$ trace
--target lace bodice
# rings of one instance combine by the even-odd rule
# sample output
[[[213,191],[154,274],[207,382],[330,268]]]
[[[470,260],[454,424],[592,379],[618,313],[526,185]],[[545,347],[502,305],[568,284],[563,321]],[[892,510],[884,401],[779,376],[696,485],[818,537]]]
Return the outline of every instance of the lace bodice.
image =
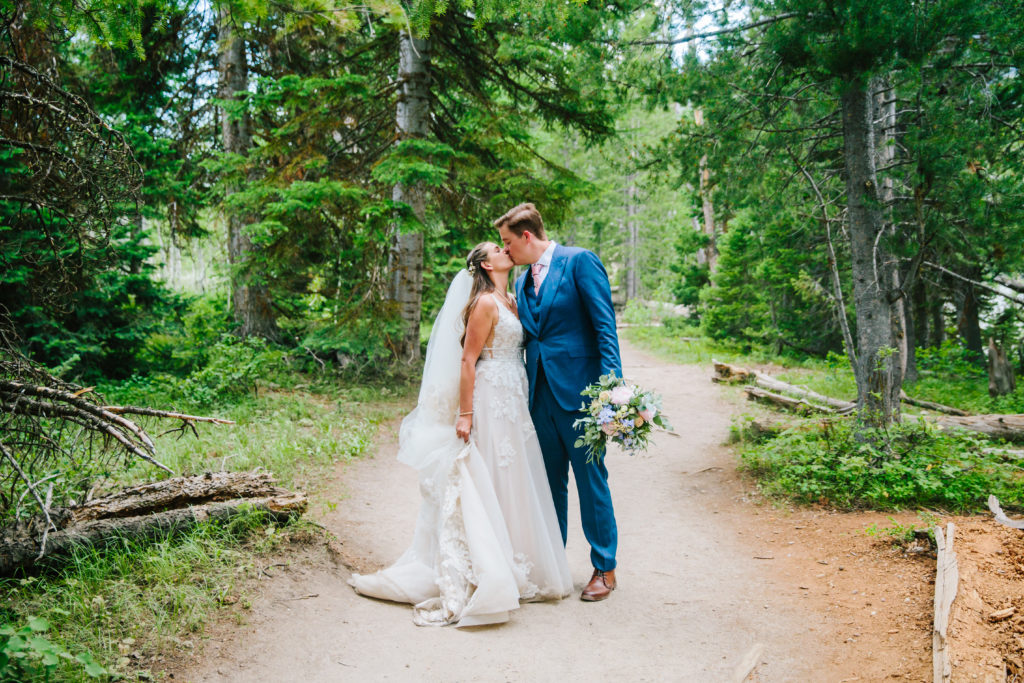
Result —
[[[498,306],[499,317],[495,327],[491,346],[482,348],[479,360],[523,360],[522,346],[523,338],[523,328],[518,318],[500,299],[496,294],[492,294]]]
[[[474,411],[479,412],[486,410],[497,419],[517,424],[532,424],[526,411],[527,381],[522,343],[523,339],[523,329],[518,317],[499,300],[499,318],[495,326],[492,345],[483,349],[477,362],[476,382],[477,386],[474,392]],[[474,420],[473,430],[477,429],[478,420]]]

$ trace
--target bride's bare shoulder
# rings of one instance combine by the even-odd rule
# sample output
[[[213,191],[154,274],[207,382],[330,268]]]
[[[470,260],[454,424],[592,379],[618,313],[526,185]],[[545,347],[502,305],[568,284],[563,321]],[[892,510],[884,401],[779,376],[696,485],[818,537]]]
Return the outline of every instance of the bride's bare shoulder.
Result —
[[[485,295],[480,295],[473,304],[470,317],[493,317],[497,315],[498,311],[498,305],[493,296]]]

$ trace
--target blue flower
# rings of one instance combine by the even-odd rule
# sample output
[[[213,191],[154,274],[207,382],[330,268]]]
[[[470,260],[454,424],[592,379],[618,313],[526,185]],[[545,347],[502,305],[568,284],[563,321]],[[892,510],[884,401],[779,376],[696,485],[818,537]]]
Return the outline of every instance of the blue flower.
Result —
[[[626,428],[628,429],[632,429],[634,425],[634,420],[632,419],[625,418],[621,420],[621,424]]]
[[[602,425],[609,422],[613,420],[615,416],[615,412],[610,406],[605,406],[596,417],[597,424]]]

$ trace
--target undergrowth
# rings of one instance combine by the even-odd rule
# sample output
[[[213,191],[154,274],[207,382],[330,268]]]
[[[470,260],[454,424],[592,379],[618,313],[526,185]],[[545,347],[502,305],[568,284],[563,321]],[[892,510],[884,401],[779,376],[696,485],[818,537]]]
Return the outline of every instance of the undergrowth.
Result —
[[[915,408],[903,405],[904,421],[885,430],[860,430],[855,418],[821,419],[793,419],[789,429],[776,436],[751,433],[749,417],[741,418],[732,435],[741,442],[741,465],[758,480],[761,490],[767,495],[804,503],[819,503],[841,508],[871,508],[875,509],[930,508],[958,511],[982,509],[989,494],[995,494],[1006,507],[1024,506],[1024,461],[976,433],[942,431],[914,416]],[[701,337],[698,330],[667,319],[663,327],[640,327],[623,330],[624,337],[673,362],[709,364],[712,360],[764,368],[777,378],[839,399],[856,400],[856,384],[845,355],[831,353],[824,359],[778,355],[750,345],[734,345]],[[919,380],[904,387],[910,395],[975,412],[1024,412],[1024,382],[1016,393],[997,398],[988,397],[984,368],[957,344],[948,342],[939,349],[918,349]]]
[[[761,489],[766,495],[785,498],[802,503],[819,503],[841,508],[869,508],[883,510],[911,508],[930,508],[961,512],[981,509],[992,493],[1008,506],[1024,506],[1024,471],[1019,460],[998,449],[981,436],[965,432],[944,432],[921,420],[908,419],[885,430],[860,430],[854,418],[803,422],[768,440],[747,443],[742,447],[741,458],[744,469],[757,478]]]
[[[230,604],[247,605],[244,584],[255,575],[260,556],[275,549],[280,538],[310,533],[314,526],[301,521],[282,530],[255,512],[237,516],[228,524],[204,524],[177,535],[78,550],[72,557],[35,567],[31,574],[0,581],[0,681],[148,680],[158,668],[160,654],[188,647],[218,608]],[[349,382],[342,376],[269,370],[266,365],[280,359],[273,351],[261,357],[258,349],[248,349],[260,358],[238,368],[220,360],[185,378],[163,377],[136,378],[101,388],[107,401],[210,415],[234,420],[234,425],[198,424],[197,433],[172,433],[156,438],[156,456],[179,476],[207,471],[263,469],[272,472],[281,486],[306,491],[315,506],[334,507],[339,492],[327,490],[332,466],[366,453],[380,423],[406,411],[414,387],[395,374]],[[107,473],[93,494],[98,496],[119,487],[170,476],[141,461]],[[175,423],[148,422],[145,427],[153,435]]]
[[[245,584],[257,575],[261,557],[278,549],[284,540],[322,533],[302,520],[279,528],[256,510],[234,516],[228,523],[204,523],[180,534],[165,534],[148,542],[127,539],[101,547],[78,548],[70,558],[51,560],[44,570],[31,575],[0,580],[0,634],[28,630],[32,635],[13,645],[23,653],[17,675],[6,676],[0,659],[0,680],[24,681],[149,680],[160,666],[159,653],[190,648],[218,607],[237,603],[242,610],[249,608]],[[65,655],[34,656],[31,646]],[[44,638],[50,645],[30,642],[31,637]]]

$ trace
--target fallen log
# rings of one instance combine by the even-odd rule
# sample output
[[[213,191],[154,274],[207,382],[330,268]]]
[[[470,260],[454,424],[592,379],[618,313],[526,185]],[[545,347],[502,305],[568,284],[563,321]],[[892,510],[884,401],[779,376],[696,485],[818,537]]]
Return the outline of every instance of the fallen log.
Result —
[[[69,509],[75,524],[91,520],[142,515],[186,506],[244,498],[254,498],[278,495],[286,491],[275,486],[273,476],[267,472],[242,471],[207,473],[195,476],[178,477],[132,487]]]
[[[856,409],[856,403],[826,396],[804,387],[788,383],[766,374],[738,366],[714,361],[715,374],[713,381],[722,383],[751,382],[755,385],[772,392],[789,394],[828,406],[841,415]],[[954,416],[968,417],[972,414],[960,409],[920,399],[913,398],[901,391],[901,402]]]
[[[50,517],[53,527],[47,534],[46,544],[40,553],[41,538],[46,531],[46,523],[42,516],[20,521],[0,531],[0,575],[8,575],[43,558],[69,554],[74,547],[97,545],[118,539],[144,539],[184,530],[205,521],[223,522],[240,513],[255,510],[262,511],[275,520],[303,513],[307,504],[305,494],[276,488],[269,473],[235,472],[181,477],[139,486],[77,506],[51,510]]]
[[[1001,439],[1013,442],[1024,442],[1024,414],[990,414],[984,415],[955,416],[951,415],[938,417],[935,424],[944,429],[951,429],[958,428],[981,433],[992,438]]]
[[[901,401],[910,405],[927,409],[946,414],[960,416],[967,416],[971,415],[969,412],[956,408],[920,399],[909,397],[905,392],[901,391]]]
[[[837,412],[835,409],[775,393],[751,385],[743,386],[743,390],[747,395],[748,399],[767,403],[800,413],[822,413],[833,414]]]
[[[855,403],[825,396],[807,388],[794,385],[787,383],[762,373],[756,373],[756,385],[768,390],[776,392],[787,392],[795,395],[800,398],[807,399],[827,406],[840,413],[851,412],[857,407]]]
[[[826,396],[804,387],[791,384],[757,371],[729,364],[713,361],[716,374],[711,380],[722,383],[734,383],[742,381],[750,382],[759,387],[775,394],[788,393],[797,397],[825,405],[834,410],[825,412],[837,412],[841,413],[850,412],[856,408],[855,403]]]
[[[755,372],[741,367],[719,362],[713,360],[713,365],[716,375],[711,379],[716,382],[735,383],[748,381],[751,376],[756,374]]]

